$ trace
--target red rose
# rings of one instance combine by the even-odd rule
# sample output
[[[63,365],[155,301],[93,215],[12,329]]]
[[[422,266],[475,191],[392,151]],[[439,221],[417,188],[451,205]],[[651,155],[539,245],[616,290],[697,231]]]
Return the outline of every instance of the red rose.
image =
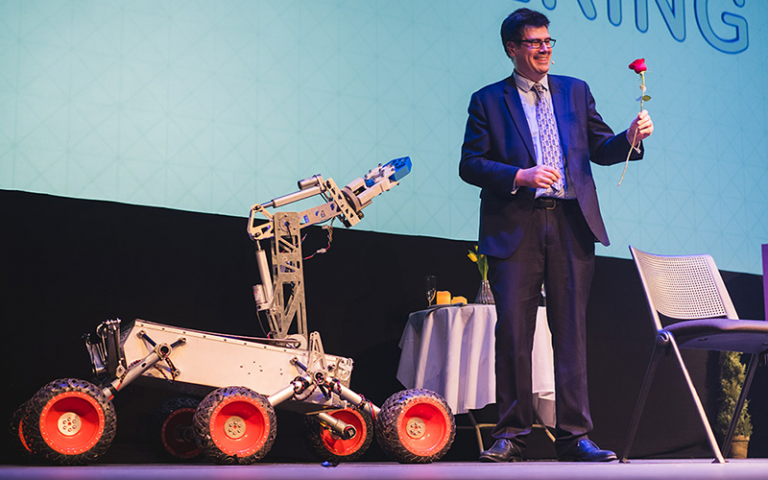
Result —
[[[640,58],[642,59],[637,59],[630,64],[629,68],[635,71],[635,73],[639,74],[646,71],[647,69],[645,62],[645,59]]]

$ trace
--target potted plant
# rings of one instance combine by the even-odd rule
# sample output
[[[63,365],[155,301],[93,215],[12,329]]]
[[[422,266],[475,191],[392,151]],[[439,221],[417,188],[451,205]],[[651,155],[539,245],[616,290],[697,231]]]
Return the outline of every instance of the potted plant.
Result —
[[[745,365],[741,362],[740,353],[736,352],[721,352],[719,360],[720,368],[720,388],[718,402],[718,409],[716,421],[716,429],[724,438],[727,433],[745,377]],[[748,402],[745,402],[735,432],[731,452],[732,458],[746,458],[749,440],[753,428],[748,410]]]

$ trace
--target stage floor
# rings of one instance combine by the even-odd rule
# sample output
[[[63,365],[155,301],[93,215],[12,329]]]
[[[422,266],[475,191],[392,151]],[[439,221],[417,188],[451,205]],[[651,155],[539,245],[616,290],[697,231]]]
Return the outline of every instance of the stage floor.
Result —
[[[404,465],[393,463],[351,463],[327,467],[317,464],[262,463],[246,466],[220,466],[208,464],[182,465],[123,465],[117,464],[74,467],[0,466],[0,477],[4,480],[29,479],[103,480],[152,479],[179,480],[214,479],[230,480],[251,479],[305,480],[309,479],[350,480],[429,479],[474,479],[478,480],[541,479],[595,480],[608,479],[670,479],[681,480],[736,479],[743,480],[768,478],[768,459],[729,460],[727,464],[713,464],[708,459],[690,460],[634,460],[628,464],[613,462],[603,464],[563,463],[552,461],[532,461],[510,464],[488,464],[476,462],[441,462],[424,465]]]

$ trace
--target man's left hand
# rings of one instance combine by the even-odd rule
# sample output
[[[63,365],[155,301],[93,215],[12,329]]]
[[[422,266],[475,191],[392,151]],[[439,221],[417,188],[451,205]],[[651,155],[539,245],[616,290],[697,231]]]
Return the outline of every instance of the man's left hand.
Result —
[[[642,140],[650,136],[653,132],[654,128],[652,120],[647,110],[642,110],[632,122],[629,129],[627,131],[627,138],[630,143],[634,142],[633,147],[639,146]]]

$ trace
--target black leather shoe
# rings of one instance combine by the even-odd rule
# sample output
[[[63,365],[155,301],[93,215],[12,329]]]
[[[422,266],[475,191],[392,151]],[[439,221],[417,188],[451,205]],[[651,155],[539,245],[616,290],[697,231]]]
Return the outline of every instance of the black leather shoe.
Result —
[[[495,462],[499,463],[510,462],[518,462],[522,461],[522,453],[519,447],[511,441],[507,439],[498,439],[491,448],[482,452],[479,459],[482,462]]]
[[[601,450],[595,443],[588,439],[580,439],[575,445],[571,447],[563,453],[559,455],[558,460],[565,462],[605,462],[618,459],[616,454],[609,450]]]

